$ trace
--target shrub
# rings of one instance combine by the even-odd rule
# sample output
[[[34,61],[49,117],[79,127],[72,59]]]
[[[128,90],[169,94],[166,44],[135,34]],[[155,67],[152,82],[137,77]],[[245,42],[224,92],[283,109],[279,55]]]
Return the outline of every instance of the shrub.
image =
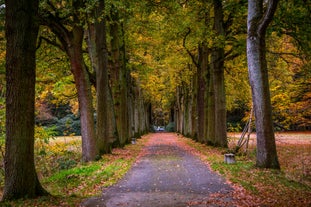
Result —
[[[175,130],[175,123],[174,122],[170,122],[166,127],[166,131],[169,132],[174,132]]]
[[[56,129],[58,133],[58,135],[64,136],[71,135],[80,135],[81,133],[81,126],[79,117],[78,117],[73,114],[70,114],[59,120],[58,121],[56,124]]]
[[[62,157],[58,159],[57,160],[58,166],[58,170],[65,170],[70,169],[74,167],[78,164],[78,162],[72,159],[67,159],[63,157]]]
[[[35,133],[34,137],[35,139],[35,143],[36,147],[35,148],[36,152],[40,155],[42,155],[46,154],[46,145],[48,145],[50,140],[50,139],[54,139],[54,138],[57,134],[55,130],[55,127],[48,127],[50,128],[39,126],[35,126]]]

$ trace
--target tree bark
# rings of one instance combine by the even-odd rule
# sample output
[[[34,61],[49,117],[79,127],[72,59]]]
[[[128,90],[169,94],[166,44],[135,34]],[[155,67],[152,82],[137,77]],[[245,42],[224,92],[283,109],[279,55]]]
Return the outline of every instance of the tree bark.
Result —
[[[103,18],[105,6],[105,1],[100,1],[95,16],[95,39],[97,63],[96,74],[96,86],[97,108],[97,144],[99,147],[101,153],[110,153],[112,143],[116,141],[118,133],[116,127],[112,96],[111,91],[109,84],[108,71],[108,59],[107,30],[105,16]],[[102,21],[98,21],[99,18]]]
[[[6,142],[4,162],[5,170],[5,182],[3,200],[9,200],[27,197],[30,198],[48,194],[42,187],[38,179],[35,168],[34,157],[34,115],[36,64],[36,41],[38,33],[39,23],[37,19],[38,9],[38,1],[28,1],[24,0],[20,1],[15,0],[5,1],[6,9],[6,36],[7,40],[6,49]]]
[[[226,112],[226,102],[224,74],[224,45],[220,41],[220,45],[218,45],[212,49],[211,60],[212,58],[211,69],[213,72],[213,79],[215,103],[215,132],[214,145],[222,147],[227,147]],[[221,40],[225,35],[223,21],[223,17],[222,0],[214,0],[214,29],[216,34]]]
[[[197,115],[198,119],[197,124],[197,139],[200,143],[204,143],[206,138],[205,135],[205,131],[207,123],[206,122],[205,106],[206,96],[205,92],[207,87],[206,86],[206,72],[208,60],[208,57],[206,45],[204,43],[199,45],[198,53],[199,53],[197,72],[197,100]]]
[[[91,161],[96,159],[99,153],[96,145],[95,132],[94,113],[92,97],[91,90],[91,86],[85,63],[84,63],[82,51],[83,29],[82,27],[74,27],[71,34],[72,35],[68,44],[67,42],[67,53],[69,57],[72,71],[74,78],[78,94],[79,108],[81,125],[82,147],[82,159],[86,162]]]
[[[111,58],[112,62],[111,67],[111,79],[113,95],[114,104],[116,115],[116,119],[119,138],[119,145],[124,146],[128,140],[129,136],[128,131],[129,124],[128,123],[127,92],[127,74],[125,58],[125,42],[123,41],[123,45],[121,45],[121,40],[123,40],[123,33],[122,25],[120,25],[119,16],[117,9],[113,5],[110,13],[111,19],[110,25],[111,45]]]
[[[198,141],[197,136],[198,122],[197,117],[198,119],[197,108],[197,88],[198,88],[197,84],[197,80],[198,78],[196,74],[194,74],[192,79],[191,82],[191,89],[192,87],[191,93],[191,97],[192,107],[191,112],[192,110],[191,117],[192,127],[191,131],[192,131],[191,137],[195,140]]]
[[[273,128],[272,113],[270,97],[268,74],[266,59],[265,35],[267,26],[271,22],[277,6],[278,0],[269,0],[265,13],[263,7],[264,1],[262,0],[248,0],[248,17],[247,46],[247,53],[249,77],[252,90],[252,95],[254,107],[257,139],[257,156],[256,165],[259,167],[280,169],[276,149],[274,132]]]
[[[207,88],[205,92],[206,96],[205,110],[204,111],[206,118],[205,117],[206,122],[205,135],[206,136],[205,141],[208,145],[214,145],[215,143],[215,129],[216,131],[215,124],[216,119],[215,116],[216,116],[215,109],[215,101],[214,82],[214,72],[211,67],[207,68],[206,76],[207,82],[206,84]]]

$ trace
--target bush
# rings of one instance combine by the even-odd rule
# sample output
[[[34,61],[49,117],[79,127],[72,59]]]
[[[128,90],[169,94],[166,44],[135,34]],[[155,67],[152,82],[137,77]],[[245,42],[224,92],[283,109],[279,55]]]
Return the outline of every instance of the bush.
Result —
[[[169,132],[174,132],[175,130],[175,123],[174,122],[170,122],[166,127],[166,131]]]
[[[58,135],[62,136],[73,135],[80,135],[81,133],[81,126],[79,117],[78,117],[73,114],[69,114],[63,118],[58,120],[56,124],[56,129],[58,133]]]
[[[35,149],[39,155],[43,155],[46,154],[46,145],[48,145],[50,141],[50,139],[54,139],[54,138],[57,134],[56,130],[55,132],[55,127],[49,127],[35,126],[35,136],[34,134],[35,142],[36,146]]]
[[[241,123],[227,123],[227,128],[228,132],[241,132],[243,129],[240,124]]]
[[[58,170],[65,170],[70,169],[74,167],[78,164],[78,162],[72,159],[67,159],[63,157],[62,157],[57,160],[58,166]]]

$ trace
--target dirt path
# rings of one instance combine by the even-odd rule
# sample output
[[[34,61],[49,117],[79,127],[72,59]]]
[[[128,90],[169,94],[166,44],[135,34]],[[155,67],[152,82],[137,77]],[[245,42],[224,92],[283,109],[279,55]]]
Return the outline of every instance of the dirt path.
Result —
[[[80,206],[89,207],[93,206],[114,207],[124,206],[129,207],[161,207],[212,206],[231,206],[232,200],[230,194],[234,189],[226,183],[224,179],[214,172],[197,157],[190,153],[190,150],[179,140],[175,134],[165,133],[158,133],[150,136],[147,146],[144,149],[141,157],[123,179],[115,185],[104,190],[102,197],[91,198],[83,202]]]

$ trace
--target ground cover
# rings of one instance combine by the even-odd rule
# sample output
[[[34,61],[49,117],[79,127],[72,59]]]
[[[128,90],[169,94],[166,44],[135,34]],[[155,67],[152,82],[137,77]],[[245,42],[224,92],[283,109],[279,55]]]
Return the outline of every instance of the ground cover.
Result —
[[[246,206],[302,206],[311,206],[311,133],[277,133],[276,138],[277,148],[279,159],[281,166],[281,171],[265,169],[259,169],[254,166],[256,153],[255,148],[256,143],[254,134],[251,137],[250,146],[247,153],[236,157],[238,163],[229,165],[224,163],[224,154],[226,150],[219,148],[214,148],[198,143],[186,138],[181,137],[185,142],[197,150],[197,154],[210,165],[212,169],[217,171],[228,179],[236,188],[235,197],[245,202],[239,205]],[[240,135],[236,133],[228,135],[231,136],[230,147],[233,148],[237,140],[233,138]]]
[[[100,195],[105,187],[112,185],[123,176],[137,159],[138,156],[147,139],[138,139],[135,145],[128,145],[123,148],[113,149],[112,154],[104,155],[101,160],[95,162],[85,163],[81,163],[81,137],[62,137],[51,140],[47,143],[41,142],[37,143],[35,159],[36,161],[37,171],[42,184],[52,195],[35,199],[23,199],[10,202],[0,203],[0,206],[21,206],[25,207],[44,206],[53,206],[57,207],[62,206],[79,206],[79,203],[84,199],[88,197]],[[2,167],[0,177],[1,184],[0,187],[0,197],[2,197],[3,185],[3,169]]]
[[[223,149],[210,147],[179,135],[179,139],[188,150],[197,155],[212,168],[224,176],[235,188],[234,197],[241,201],[238,206],[311,206],[311,133],[276,133],[277,148],[281,167],[281,171],[254,168],[255,158],[255,137],[252,135],[248,152],[237,156],[237,163],[230,165],[224,164],[224,159],[223,154],[227,151]],[[138,140],[136,145],[129,145],[122,149],[114,149],[112,154],[103,156],[100,161],[83,164],[80,162],[81,154],[81,143],[79,137],[64,137],[47,142],[49,143],[41,142],[37,143],[36,152],[36,162],[38,174],[43,186],[54,196],[49,196],[36,199],[26,199],[12,202],[0,203],[0,206],[77,206],[84,198],[100,195],[104,188],[113,184],[122,177],[137,159],[143,153],[142,149],[146,144],[149,134]],[[230,147],[233,148],[240,134],[234,134],[229,134],[230,138]],[[0,167],[0,197],[3,189],[3,166]],[[167,153],[163,152],[163,157]]]

